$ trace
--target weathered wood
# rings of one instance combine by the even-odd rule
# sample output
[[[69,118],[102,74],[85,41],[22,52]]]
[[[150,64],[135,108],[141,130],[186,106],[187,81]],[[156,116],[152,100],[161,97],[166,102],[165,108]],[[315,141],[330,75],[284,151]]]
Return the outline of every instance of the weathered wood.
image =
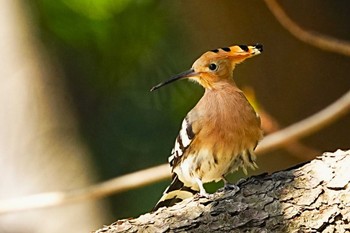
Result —
[[[311,161],[295,167],[269,175],[265,174],[248,178],[239,182],[240,191],[235,194],[233,191],[219,191],[207,198],[199,198],[189,199],[169,208],[162,208],[155,212],[142,215],[136,219],[126,219],[118,221],[95,232],[98,233],[137,232],[350,232],[350,151],[338,151],[334,153],[325,153]]]

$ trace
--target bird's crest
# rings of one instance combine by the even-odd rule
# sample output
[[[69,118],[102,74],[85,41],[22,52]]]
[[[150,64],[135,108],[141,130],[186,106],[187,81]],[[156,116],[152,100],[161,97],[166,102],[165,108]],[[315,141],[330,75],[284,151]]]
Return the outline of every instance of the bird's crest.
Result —
[[[236,65],[242,62],[246,59],[254,56],[259,54],[263,51],[263,47],[260,43],[252,46],[242,45],[238,45],[211,50],[205,53],[194,62],[192,68],[179,74],[174,76],[168,80],[157,85],[151,88],[151,92],[163,86],[173,82],[177,80],[188,78],[198,82],[200,84],[205,88],[211,89],[219,81],[232,78],[232,72]]]

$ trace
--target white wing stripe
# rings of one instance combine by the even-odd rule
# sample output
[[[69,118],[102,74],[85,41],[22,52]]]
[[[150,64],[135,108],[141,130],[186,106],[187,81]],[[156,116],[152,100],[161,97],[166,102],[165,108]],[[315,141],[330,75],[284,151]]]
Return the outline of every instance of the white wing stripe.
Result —
[[[176,137],[175,145],[171,153],[171,155],[168,159],[168,163],[169,162],[172,167],[173,165],[175,160],[176,160],[182,156],[188,147],[191,143],[191,142],[194,137],[194,135],[192,131],[192,128],[188,121],[187,117],[183,120],[182,124],[181,129],[177,138]]]
[[[187,129],[189,126],[186,118],[185,118],[182,123],[182,127],[180,131],[179,135],[182,140],[183,145],[185,148],[188,147],[188,146],[191,142],[191,140],[187,132]]]

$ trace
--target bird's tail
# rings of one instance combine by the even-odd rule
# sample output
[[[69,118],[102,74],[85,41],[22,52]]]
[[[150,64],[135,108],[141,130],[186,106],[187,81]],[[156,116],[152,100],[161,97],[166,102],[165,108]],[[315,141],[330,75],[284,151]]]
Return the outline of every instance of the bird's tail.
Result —
[[[163,195],[156,205],[153,209],[153,211],[155,211],[161,207],[168,207],[174,205],[179,202],[187,198],[189,198],[193,196],[197,193],[199,192],[199,188],[195,187],[186,187],[183,182],[179,180],[178,175],[174,174],[171,184],[167,187],[163,194]]]

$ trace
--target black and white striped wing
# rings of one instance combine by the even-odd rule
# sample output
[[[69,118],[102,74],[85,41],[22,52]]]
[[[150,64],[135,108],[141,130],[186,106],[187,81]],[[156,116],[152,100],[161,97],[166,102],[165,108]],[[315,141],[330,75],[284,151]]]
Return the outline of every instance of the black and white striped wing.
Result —
[[[193,132],[192,128],[192,124],[189,122],[188,117],[187,117],[183,120],[181,129],[176,139],[174,148],[172,150],[171,154],[168,159],[168,163],[169,162],[171,167],[174,168],[180,162],[182,157],[187,149],[190,145],[193,140],[195,135]]]

